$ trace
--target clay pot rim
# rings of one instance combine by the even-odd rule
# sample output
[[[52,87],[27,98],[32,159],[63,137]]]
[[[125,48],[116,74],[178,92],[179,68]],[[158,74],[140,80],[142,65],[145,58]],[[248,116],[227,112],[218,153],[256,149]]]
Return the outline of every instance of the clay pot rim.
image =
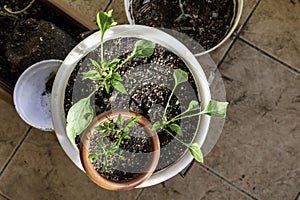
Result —
[[[103,188],[110,190],[128,190],[132,189],[141,184],[150,178],[156,168],[159,160],[160,154],[160,144],[158,136],[156,132],[151,130],[152,124],[143,116],[137,113],[131,111],[118,109],[119,110],[110,110],[96,116],[88,128],[84,131],[80,140],[80,158],[83,166],[89,178],[93,180],[96,184]],[[144,172],[140,174],[136,177],[127,181],[118,182],[107,179],[99,174],[94,168],[88,157],[89,153],[88,148],[89,150],[89,140],[91,132],[95,126],[105,121],[117,118],[120,113],[124,119],[128,119],[136,116],[140,116],[142,117],[135,122],[138,123],[145,128],[145,130],[149,136],[151,143],[152,151],[150,159],[146,165]]]

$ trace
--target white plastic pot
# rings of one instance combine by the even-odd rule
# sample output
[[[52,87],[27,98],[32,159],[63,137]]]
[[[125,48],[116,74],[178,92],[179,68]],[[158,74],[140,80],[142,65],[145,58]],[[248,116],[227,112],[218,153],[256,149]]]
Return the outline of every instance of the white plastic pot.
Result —
[[[84,171],[80,160],[79,151],[76,145],[72,144],[66,134],[66,122],[64,110],[64,103],[65,91],[69,77],[78,62],[91,51],[97,48],[100,44],[100,33],[96,32],[77,45],[69,54],[64,61],[56,76],[53,87],[51,102],[51,107],[52,117],[56,134],[63,149],[70,158],[78,167]],[[199,93],[198,95],[203,105],[207,105],[211,97],[208,83],[204,73],[200,65],[192,53],[181,43],[173,37],[168,34],[157,29],[140,25],[121,25],[113,27],[106,32],[104,40],[109,40],[121,37],[131,37],[149,40],[166,48],[174,53],[184,61],[193,75]],[[162,182],[174,176],[183,170],[193,159],[190,153],[187,150],[184,155],[179,160],[163,170],[155,172],[148,180],[138,187],[144,187],[154,185]],[[194,141],[196,142],[202,147],[208,131],[210,120],[210,116],[201,116],[198,125]]]
[[[200,52],[194,52],[195,57],[196,56],[200,56],[208,53],[216,49],[222,45],[232,34],[237,26],[241,16],[243,7],[243,0],[236,0],[234,1],[235,5],[235,12],[234,21],[232,26],[230,30],[224,38],[218,44],[211,48]],[[131,3],[132,0],[124,0],[125,11],[126,13],[127,19],[130,24],[135,24],[135,20],[132,18]],[[185,40],[190,41],[190,40],[187,35],[186,37],[184,34],[176,33],[172,33],[172,30],[162,29],[173,35],[173,34],[185,41]],[[195,46],[200,46],[195,40]]]
[[[19,78],[15,86],[14,91],[13,97],[14,103],[16,110],[22,119],[29,125],[44,131],[52,131],[54,130],[51,117],[50,106],[50,93],[45,93],[45,89],[47,81],[49,80],[49,76],[51,72],[56,72],[63,61],[57,60],[44,60],[33,65],[26,69]]]

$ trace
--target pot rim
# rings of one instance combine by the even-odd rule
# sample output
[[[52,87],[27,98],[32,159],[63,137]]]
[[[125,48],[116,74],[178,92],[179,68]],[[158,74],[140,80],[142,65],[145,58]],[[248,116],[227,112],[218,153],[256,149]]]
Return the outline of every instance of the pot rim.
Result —
[[[44,92],[44,88],[47,81],[51,72],[57,72],[57,71],[62,63],[62,61],[57,59],[47,59],[35,63],[28,67],[21,75],[18,79],[15,85],[13,93],[13,101],[15,108],[21,119],[29,125],[38,129],[49,132],[54,131],[54,129],[50,113],[50,106],[49,104],[50,100],[50,96],[46,96],[42,94]]]
[[[137,113],[131,111],[118,109],[116,110],[110,110],[101,114],[97,115],[89,126],[83,133],[80,142],[80,155],[83,166],[88,176],[98,185],[106,189],[111,190],[129,190],[134,188],[149,179],[152,174],[156,168],[160,157],[160,144],[158,136],[156,132],[151,130],[152,124],[143,116]],[[88,157],[89,153],[90,137],[93,131],[94,127],[104,122],[105,121],[117,118],[120,113],[124,118],[128,119],[132,117],[141,116],[136,122],[145,128],[145,130],[149,137],[151,142],[151,150],[150,157],[142,173],[141,173],[136,177],[127,181],[118,182],[107,179],[99,174],[94,168]]]
[[[53,86],[51,98],[51,110],[54,127],[58,139],[64,151],[74,163],[83,171],[85,171],[81,163],[78,148],[67,137],[65,128],[66,126],[66,121],[64,111],[64,95],[68,79],[70,76],[77,63],[80,59],[99,46],[100,42],[100,32],[98,31],[88,37],[77,45],[68,55],[63,62],[56,76]],[[211,98],[211,96],[208,82],[203,70],[196,58],[185,46],[176,39],[168,34],[155,28],[139,25],[119,25],[113,27],[107,31],[104,37],[104,41],[121,37],[135,37],[141,39],[146,39],[156,43],[166,48],[174,53],[183,60],[191,72],[195,81],[198,91],[198,98],[201,99],[202,104],[206,106]],[[192,155],[187,150],[181,158],[165,169],[155,172],[149,179],[137,187],[145,187],[157,184],[171,178],[183,170],[193,159]],[[203,145],[208,131],[210,120],[210,116],[204,115],[200,117],[196,133],[193,142],[197,142],[200,147]]]
[[[232,34],[238,25],[239,22],[242,14],[243,6],[243,0],[236,0],[234,1],[238,3],[235,6],[236,12],[234,22],[230,30],[224,38],[217,44],[213,47],[202,52],[193,54],[196,56],[199,56],[204,55],[220,47]],[[130,24],[134,25],[135,24],[134,20],[131,15],[130,9],[130,5],[132,0],[124,0],[124,4],[126,16],[129,23]]]

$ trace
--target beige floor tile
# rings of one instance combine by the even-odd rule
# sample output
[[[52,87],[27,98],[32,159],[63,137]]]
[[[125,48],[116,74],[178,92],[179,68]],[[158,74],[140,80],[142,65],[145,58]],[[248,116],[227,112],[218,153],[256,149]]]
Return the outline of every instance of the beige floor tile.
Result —
[[[244,0],[243,3],[243,8],[241,17],[237,27],[235,31],[235,32],[239,32],[241,28],[244,24],[251,13],[260,0]]]
[[[0,200],[8,200],[6,198],[0,195]]]
[[[2,100],[0,98],[0,170],[3,166],[3,165],[9,157],[12,152],[16,146],[20,141],[26,132],[29,128],[29,126],[27,125],[21,120],[13,107]]]
[[[9,165],[0,178],[0,192],[12,199],[70,199],[74,200],[79,199],[126,199],[130,200],[135,199],[139,191],[140,190],[134,190],[127,192],[113,192],[102,189],[97,186],[82,172],[73,164],[60,147],[54,133],[43,132],[33,128],[26,139]]]
[[[300,138],[300,128],[299,124],[300,114],[300,75],[290,71],[280,64],[261,54],[254,49],[239,41],[238,40],[221,66],[220,70],[224,77],[227,94],[227,98],[230,103],[226,123],[221,137],[211,153],[204,159],[208,166],[258,198],[275,200],[286,199],[292,199],[297,193],[300,187],[300,148],[299,144]]]
[[[140,198],[142,200],[154,199],[177,200],[218,200],[222,199],[227,200],[244,200],[248,199],[248,198],[219,179],[209,173],[205,171],[197,164],[195,164],[189,174],[184,178],[177,176],[165,182],[164,185],[160,184],[150,188],[146,188],[143,192]]]
[[[300,2],[296,1],[278,0],[275,4],[273,0],[262,0],[251,18],[242,31],[242,37],[249,41],[258,47],[266,51],[282,60],[292,66],[300,70],[300,14]]]
[[[66,3],[71,7],[78,12],[84,17],[88,20],[91,21],[95,22],[96,20],[96,15],[99,11],[103,11],[106,7],[110,1],[111,0],[62,0]]]

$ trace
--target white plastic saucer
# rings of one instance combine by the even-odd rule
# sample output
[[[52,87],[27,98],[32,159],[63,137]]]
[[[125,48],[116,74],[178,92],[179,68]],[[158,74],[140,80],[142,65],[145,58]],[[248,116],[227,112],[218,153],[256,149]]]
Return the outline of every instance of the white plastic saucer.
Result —
[[[51,93],[46,91],[46,84],[49,79],[51,71],[56,73],[62,62],[61,60],[56,60],[52,59],[50,60],[45,60],[34,64],[25,70],[19,78],[15,86],[13,96],[14,103],[16,110],[21,118],[28,124],[33,127],[37,128],[44,131],[52,131],[54,130],[51,117],[50,105],[50,101]]]

